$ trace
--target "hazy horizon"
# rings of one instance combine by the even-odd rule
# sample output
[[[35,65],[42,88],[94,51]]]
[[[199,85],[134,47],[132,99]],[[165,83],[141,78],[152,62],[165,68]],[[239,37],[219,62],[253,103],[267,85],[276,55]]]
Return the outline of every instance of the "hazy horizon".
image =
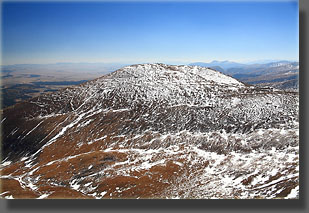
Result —
[[[266,60],[260,59],[262,60],[245,61],[241,61],[223,60],[216,60],[204,61],[200,61],[194,60],[196,61],[180,62],[175,61],[173,62],[164,62],[160,61],[154,62],[156,61],[149,62],[145,61],[145,62],[99,62],[64,62],[44,63],[28,63],[8,64],[1,64],[1,66],[5,66],[24,65],[55,65],[60,64],[58,65],[64,64],[62,65],[69,64],[88,64],[92,65],[99,64],[104,65],[102,64],[109,65],[114,65],[119,64],[117,65],[124,64],[136,64],[159,63],[180,65],[181,64],[186,65],[194,63],[210,63],[217,62],[221,63],[222,62],[226,62],[237,63],[246,65],[253,64],[265,64],[275,62],[284,61],[295,62],[299,62],[299,60],[276,59],[264,59]]]
[[[241,1],[235,2],[202,2],[89,2],[3,2],[2,7],[2,65],[25,64],[83,63],[175,63],[186,63],[203,62],[208,63],[214,60],[223,61],[232,61],[240,63],[250,63],[250,61],[282,60],[299,61],[298,1],[292,1],[260,2]]]

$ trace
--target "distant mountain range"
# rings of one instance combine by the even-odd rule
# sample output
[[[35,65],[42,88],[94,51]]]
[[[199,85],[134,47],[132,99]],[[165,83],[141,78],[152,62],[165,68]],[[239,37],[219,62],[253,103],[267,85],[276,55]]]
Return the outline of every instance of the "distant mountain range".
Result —
[[[240,67],[246,66],[246,64],[236,63],[238,62],[224,61],[219,61],[215,60],[209,63],[199,62],[192,63],[188,65],[194,66],[211,67],[220,67],[226,70],[227,69],[231,68]]]
[[[262,64],[243,64],[234,62],[226,61],[213,61],[209,63],[205,63],[201,62],[192,63],[189,65],[195,65],[205,67],[209,67],[217,70],[223,73],[231,76],[245,83],[261,86],[266,87],[264,86],[273,87],[279,89],[297,90],[298,88],[299,62],[295,62],[283,60]]]

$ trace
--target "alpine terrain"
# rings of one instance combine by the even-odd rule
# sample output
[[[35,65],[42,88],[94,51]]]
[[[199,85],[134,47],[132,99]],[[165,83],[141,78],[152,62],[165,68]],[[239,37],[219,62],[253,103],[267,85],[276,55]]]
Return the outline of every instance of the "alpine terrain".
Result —
[[[195,66],[176,66],[161,64],[139,64],[125,67],[97,79],[24,101],[4,109],[2,113],[2,160],[0,168],[1,174],[1,197],[6,198],[190,198],[246,199],[299,198],[299,151],[298,92],[250,86],[210,68]]]

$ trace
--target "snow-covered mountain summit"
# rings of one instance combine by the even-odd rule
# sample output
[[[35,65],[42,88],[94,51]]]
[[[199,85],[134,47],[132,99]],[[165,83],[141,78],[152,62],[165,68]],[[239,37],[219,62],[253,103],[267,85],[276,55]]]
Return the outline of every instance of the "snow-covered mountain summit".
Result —
[[[218,93],[230,90],[236,90],[244,86],[242,83],[231,77],[225,75],[217,71],[207,68],[195,66],[176,66],[161,64],[139,64],[125,67],[98,79],[87,83],[80,89],[88,91],[86,96],[93,95],[103,97],[107,97],[109,93],[114,93],[126,99],[131,105],[135,102],[168,101],[168,104],[178,104],[202,102],[207,103],[205,91],[214,91]]]
[[[138,78],[147,81],[151,81],[151,82],[160,80],[162,84],[168,79],[173,81],[179,84],[185,84],[189,82],[194,82],[198,83],[202,81],[201,78],[206,82],[214,82],[218,84],[239,85],[243,85],[235,79],[210,68],[195,66],[180,65],[176,66],[163,64],[136,64],[138,65],[133,65],[125,67],[109,75],[113,78],[126,78],[124,79]]]

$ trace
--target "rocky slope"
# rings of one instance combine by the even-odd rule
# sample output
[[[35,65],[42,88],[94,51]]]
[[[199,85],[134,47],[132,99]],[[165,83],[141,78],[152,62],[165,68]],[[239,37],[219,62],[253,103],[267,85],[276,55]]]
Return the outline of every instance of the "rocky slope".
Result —
[[[175,66],[160,64],[142,64],[128,66],[97,79],[38,97],[5,109],[2,118],[2,146],[3,160],[1,166],[2,197],[13,198],[179,198],[298,198],[299,180],[298,93],[247,86],[236,80],[211,69],[194,66]]]

